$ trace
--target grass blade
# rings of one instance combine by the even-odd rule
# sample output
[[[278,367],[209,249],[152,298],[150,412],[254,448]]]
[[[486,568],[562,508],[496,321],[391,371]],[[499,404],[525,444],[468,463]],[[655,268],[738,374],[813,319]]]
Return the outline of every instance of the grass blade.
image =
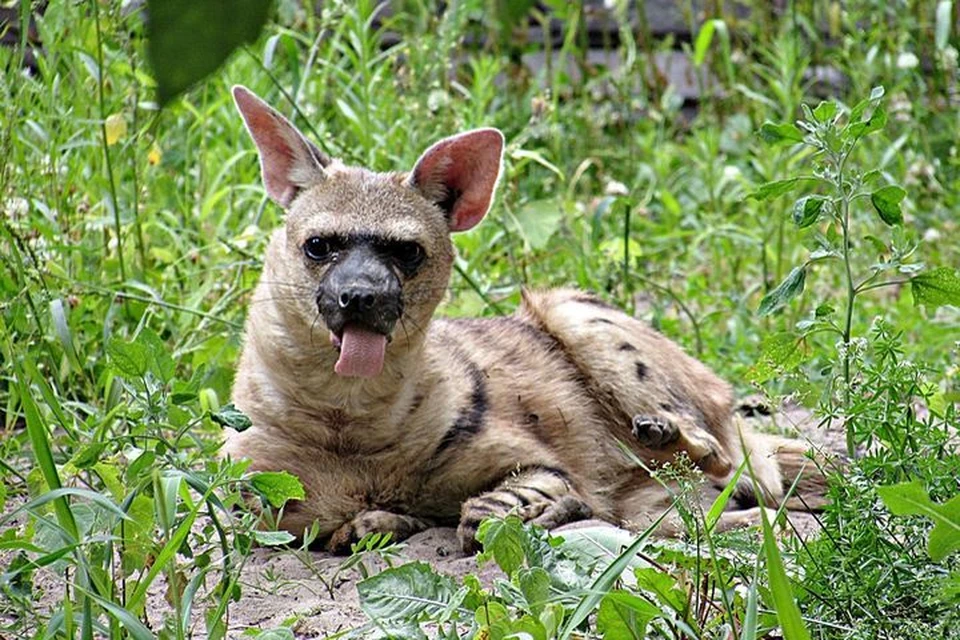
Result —
[[[571,637],[574,631],[589,615],[596,608],[615,582],[629,566],[632,559],[664,519],[675,508],[676,500],[662,513],[657,520],[614,560],[607,567],[594,581],[587,593],[567,620],[558,636],[559,640],[566,640]]]
[[[62,483],[54,460],[47,430],[33,397],[29,386],[25,381],[23,371],[15,359],[14,364],[18,390],[20,394],[28,435],[37,465],[40,469],[47,485],[53,492],[62,488]],[[79,532],[75,519],[65,496],[57,494],[54,499],[54,508],[59,524],[72,538],[74,542],[78,542]]]
[[[810,633],[802,619],[785,567],[766,508],[760,508],[763,537],[763,550],[767,568],[768,583],[773,597],[773,603],[785,640],[811,640]],[[750,463],[750,453],[747,449],[741,435],[741,444],[753,487],[759,504],[764,505],[763,496]]]
[[[714,501],[705,517],[705,523],[707,531],[712,531],[719,520],[728,503],[747,464],[747,459],[745,458],[727,485]]]

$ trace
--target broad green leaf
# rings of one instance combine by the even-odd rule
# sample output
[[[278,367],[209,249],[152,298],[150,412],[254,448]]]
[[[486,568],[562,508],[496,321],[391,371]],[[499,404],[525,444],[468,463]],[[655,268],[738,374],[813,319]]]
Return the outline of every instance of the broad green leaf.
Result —
[[[150,355],[148,362],[148,368],[155,376],[165,384],[171,380],[175,372],[175,364],[170,354],[169,348],[152,329],[144,328],[137,336],[136,342],[145,346]]]
[[[521,568],[517,573],[516,581],[532,612],[539,615],[546,603],[550,600],[551,594],[550,589],[551,583],[549,574],[541,567]]]
[[[138,494],[132,501],[126,509],[129,520],[127,520],[123,529],[122,561],[124,569],[131,575],[145,566],[147,559],[155,544],[154,537],[155,512],[153,503],[153,499],[143,494]]]
[[[767,121],[761,126],[758,132],[759,137],[767,143],[776,144],[794,144],[803,142],[804,135],[797,126],[791,123],[774,123]]]
[[[474,618],[477,623],[481,625],[487,626],[509,617],[509,612],[503,604],[495,601],[486,602],[474,612]]]
[[[871,194],[871,201],[874,207],[877,211],[882,221],[891,226],[902,224],[903,220],[900,204],[906,195],[905,190],[895,185],[888,185],[876,191]]]
[[[288,544],[296,539],[293,535],[286,531],[255,531],[250,532],[254,539],[260,546],[279,546]]]
[[[241,411],[232,403],[230,403],[215,412],[210,413],[210,418],[216,423],[223,427],[231,428],[239,432],[241,432],[252,426],[251,419]]]
[[[914,276],[910,281],[915,306],[926,305],[931,312],[942,305],[949,305],[960,307],[960,279],[952,268],[941,267]]]
[[[915,480],[908,482],[877,488],[878,494],[893,515],[901,516],[920,515],[931,519],[935,522],[928,541],[928,552],[932,560],[940,562],[951,553],[960,549],[960,494],[944,504],[939,504],[932,501],[920,482]]]
[[[253,635],[254,640],[296,640],[294,633],[289,628],[281,627],[280,628],[276,628],[259,631],[254,637]]]
[[[939,517],[930,533],[928,543],[928,552],[932,560],[940,562],[956,551],[960,550],[960,494],[939,507]]]
[[[522,206],[514,216],[515,225],[517,230],[531,249],[538,250],[546,246],[552,236],[556,232],[563,217],[562,204],[555,200],[549,199],[529,202]]]
[[[358,583],[357,588],[361,607],[372,619],[397,619],[414,620],[424,615],[434,616],[443,612],[454,595],[456,587],[452,579],[436,572],[426,562],[415,562],[388,569]]]
[[[883,129],[886,125],[887,121],[887,114],[883,105],[879,103],[875,108],[868,119],[860,123],[856,123],[850,126],[850,133],[854,136],[865,136]]]
[[[835,313],[835,308],[829,304],[825,303],[818,306],[815,311],[815,317],[819,319],[828,317]]]
[[[635,536],[627,530],[612,526],[591,526],[566,531],[562,534],[564,549],[576,555],[584,565],[591,565],[600,561],[609,562],[616,558],[624,548],[628,547],[634,540]],[[635,558],[628,566],[647,566],[647,562]]]
[[[886,244],[879,238],[873,235],[869,234],[864,236],[864,240],[869,243],[877,255],[881,256],[888,253],[890,251]]]
[[[751,382],[760,383],[767,381],[782,372],[794,369],[802,363],[805,355],[803,347],[805,343],[802,337],[790,332],[782,332],[766,336],[761,345],[761,352],[756,364],[748,373],[748,377]]]
[[[521,520],[515,516],[508,516],[504,519],[496,518],[490,518],[482,522],[477,533],[477,539],[482,543],[483,551],[477,559],[482,562],[492,557],[504,573],[509,576],[522,566],[525,556],[523,548],[523,543],[525,536]]]
[[[150,351],[144,344],[137,342],[128,342],[118,337],[114,337],[108,344],[106,349],[110,364],[118,374],[128,379],[138,379],[143,377],[149,369],[151,357]]]
[[[769,182],[762,185],[755,191],[748,196],[757,200],[762,201],[768,200],[785,194],[799,187],[804,183],[815,181],[809,178],[791,178],[791,179]]]
[[[848,123],[842,133],[842,137],[846,140],[858,138],[880,129],[886,124],[886,113],[878,103],[886,91],[881,85],[871,90],[870,97],[858,103],[851,111]],[[864,114],[872,105],[875,109],[868,120],[862,120]]]
[[[646,628],[650,620],[662,615],[660,610],[649,602],[629,592],[618,590],[606,594],[601,601],[597,617],[597,628],[602,634],[603,640],[642,640],[646,637]]]
[[[523,615],[519,619],[505,618],[496,621],[490,625],[489,640],[547,640],[547,633],[543,624],[533,616]]]
[[[827,122],[833,118],[837,111],[837,103],[830,101],[822,101],[813,111],[813,115],[818,122],[822,123]]]
[[[253,487],[266,498],[270,505],[277,509],[281,507],[290,499],[303,500],[305,495],[302,483],[296,476],[285,471],[278,472],[258,472],[251,476],[250,481]]]
[[[654,593],[660,602],[678,612],[682,611],[686,605],[686,593],[678,584],[676,578],[655,567],[642,567],[634,570],[638,588]]]
[[[799,295],[804,289],[806,273],[806,266],[801,266],[793,269],[781,283],[761,300],[758,310],[760,316],[768,315]]]
[[[805,228],[817,222],[828,199],[822,196],[814,195],[801,197],[794,205],[793,214],[793,219],[798,228]]]
[[[147,5],[147,55],[157,83],[158,99],[162,106],[214,71],[241,45],[256,40],[268,17],[271,0],[233,0],[229,2],[222,0],[148,0]]]
[[[85,469],[94,466],[99,460],[108,443],[104,441],[92,442],[84,446],[70,459],[70,463],[78,469]]]

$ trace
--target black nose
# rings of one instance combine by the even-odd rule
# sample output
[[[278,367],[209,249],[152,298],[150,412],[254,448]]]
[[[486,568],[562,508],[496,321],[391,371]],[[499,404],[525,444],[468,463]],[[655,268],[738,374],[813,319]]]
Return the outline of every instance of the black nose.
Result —
[[[377,294],[373,290],[361,287],[351,287],[340,292],[338,299],[338,304],[341,309],[345,311],[352,311],[367,312],[372,309],[377,299]]]

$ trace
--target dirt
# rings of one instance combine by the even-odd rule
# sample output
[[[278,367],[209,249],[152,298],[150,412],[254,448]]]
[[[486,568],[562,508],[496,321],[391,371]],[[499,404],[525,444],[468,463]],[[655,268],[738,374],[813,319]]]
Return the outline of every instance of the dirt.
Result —
[[[241,573],[242,598],[229,607],[228,636],[232,638],[251,637],[244,634],[250,628],[263,630],[284,626],[292,628],[297,638],[322,638],[358,627],[367,621],[360,607],[355,584],[363,577],[356,568],[341,570],[345,558],[322,552],[308,552],[260,548],[253,550]],[[423,560],[441,572],[458,578],[473,572],[488,584],[499,572],[491,563],[478,570],[475,558],[461,555],[454,528],[434,528],[415,535],[406,541],[401,557],[394,562]],[[793,404],[787,404],[772,416],[762,416],[762,407],[755,412],[759,416],[748,419],[761,429],[806,440],[819,450],[831,456],[839,456],[844,449],[843,435],[836,429],[823,430],[809,411]],[[51,610],[62,595],[62,578],[44,569],[35,573],[35,590],[40,596],[36,604],[39,610]],[[164,595],[165,585],[160,577],[149,595],[148,614],[153,629],[160,629],[162,619],[172,613]],[[792,512],[789,520],[796,534],[805,537],[815,536],[819,528],[815,514]],[[204,637],[205,629],[202,615],[199,611],[194,614],[193,637]],[[7,606],[0,608],[0,620],[7,624],[13,622]],[[6,567],[11,557],[10,552],[1,552],[0,565]],[[596,520],[574,525],[613,526]],[[372,566],[368,569],[374,573],[382,567]],[[213,587],[213,577],[206,586]]]

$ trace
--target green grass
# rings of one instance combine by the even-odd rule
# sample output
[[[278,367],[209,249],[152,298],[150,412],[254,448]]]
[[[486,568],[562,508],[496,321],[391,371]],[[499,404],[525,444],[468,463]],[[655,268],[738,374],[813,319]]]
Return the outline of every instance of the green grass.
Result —
[[[20,52],[0,49],[0,410],[5,435],[0,443],[0,547],[3,563],[0,635],[62,637],[223,636],[250,545],[281,542],[254,532],[255,515],[238,508],[252,483],[243,466],[214,462],[240,341],[243,317],[269,232],[282,223],[282,212],[264,196],[254,152],[228,95],[237,82],[266,97],[333,155],[380,170],[408,168],[433,140],[470,127],[499,126],[509,141],[498,201],[485,225],[455,238],[461,256],[442,314],[490,316],[516,307],[521,287],[572,285],[589,288],[645,318],[734,383],[739,392],[798,398],[825,420],[847,418],[852,440],[870,451],[833,480],[824,536],[810,544],[692,536],[691,547],[658,549],[655,563],[684,598],[656,592],[649,573],[588,590],[616,554],[543,604],[480,591],[476,584],[453,585],[489,614],[471,624],[493,630],[490,611],[505,615],[500,631],[534,625],[567,635],[598,626],[613,639],[647,625],[662,637],[764,637],[789,580],[807,632],[814,638],[944,637],[956,621],[960,576],[956,555],[935,563],[925,554],[928,520],[890,516],[876,487],[916,479],[941,503],[958,493],[957,416],[960,315],[957,305],[915,304],[907,285],[858,293],[847,332],[807,331],[826,302],[845,315],[848,284],[844,261],[825,261],[807,274],[804,292],[766,316],[757,313],[763,298],[821,245],[838,242],[840,227],[827,216],[804,230],[791,221],[798,195],[843,195],[844,184],[763,200],[747,197],[767,182],[807,175],[823,160],[811,146],[769,146],[757,133],[765,121],[792,123],[827,98],[844,114],[879,85],[885,88],[886,127],[859,140],[848,161],[857,171],[906,189],[902,225],[887,226],[863,200],[851,204],[848,264],[859,275],[904,253],[901,263],[955,271],[960,264],[960,155],[958,151],[956,2],[793,2],[782,16],[757,0],[750,20],[725,15],[683,49],[700,72],[705,101],[692,122],[652,70],[651,60],[671,44],[651,39],[643,26],[622,29],[617,68],[586,64],[581,10],[566,7],[561,38],[542,71],[517,64],[527,48],[511,36],[520,3],[460,1],[441,13],[429,0],[407,1],[374,29],[374,2],[328,2],[317,15],[288,0],[278,3],[263,34],[204,82],[159,111],[145,52],[143,16],[115,3],[51,3],[38,25],[44,48],[35,77],[20,73]],[[172,588],[169,613],[146,629],[145,594],[162,577]],[[63,578],[64,596],[38,607],[30,576],[47,570]],[[810,74],[829,66],[844,79],[838,88],[814,81]],[[894,265],[894,280],[914,273]]]

